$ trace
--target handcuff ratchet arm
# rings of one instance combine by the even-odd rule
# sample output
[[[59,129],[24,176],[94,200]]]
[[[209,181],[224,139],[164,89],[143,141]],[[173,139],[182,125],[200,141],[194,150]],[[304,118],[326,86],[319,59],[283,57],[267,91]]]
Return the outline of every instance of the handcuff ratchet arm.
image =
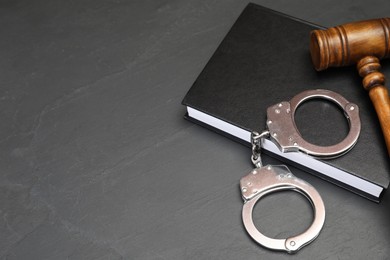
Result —
[[[314,90],[308,90],[300,93],[292,98],[290,102],[284,101],[272,106],[267,109],[267,127],[270,133],[270,138],[279,148],[283,152],[296,152],[300,151],[315,157],[326,159],[331,159],[342,155],[349,151],[357,143],[361,128],[361,124],[359,114],[359,107],[355,104],[351,103],[338,93],[329,90],[319,89]],[[297,109],[304,101],[315,98],[319,98],[328,100],[338,105],[344,112],[349,124],[349,133],[340,143],[328,146],[321,146],[315,145],[303,139],[298,130],[294,118]]]
[[[261,168],[256,168],[249,174],[241,179],[240,184],[241,191],[244,202],[242,216],[244,225],[247,231],[252,238],[261,245],[270,249],[284,251],[289,253],[293,253],[314,240],[320,232],[325,222],[325,209],[324,204],[318,192],[308,183],[295,177],[286,166],[273,166],[269,165]],[[260,199],[268,194],[283,190],[291,190],[296,191],[304,195],[311,203],[314,213],[314,220],[310,227],[304,232],[296,236],[284,239],[278,239],[270,238],[264,235],[258,230],[254,224],[252,214],[255,205]]]

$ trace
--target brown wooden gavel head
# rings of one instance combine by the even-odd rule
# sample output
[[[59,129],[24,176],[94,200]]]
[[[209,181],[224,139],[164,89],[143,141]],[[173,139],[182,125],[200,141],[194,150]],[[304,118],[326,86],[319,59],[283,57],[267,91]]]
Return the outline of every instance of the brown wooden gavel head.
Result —
[[[384,136],[389,155],[390,157],[390,100],[387,89],[384,85],[385,83],[385,76],[379,71],[381,67],[379,60],[390,56],[390,18],[377,19],[350,23],[323,30],[315,30],[311,32],[310,43],[310,50],[313,64],[316,70],[319,71],[332,67],[348,66],[356,63],[359,75],[363,77],[363,86],[368,92],[376,111]]]

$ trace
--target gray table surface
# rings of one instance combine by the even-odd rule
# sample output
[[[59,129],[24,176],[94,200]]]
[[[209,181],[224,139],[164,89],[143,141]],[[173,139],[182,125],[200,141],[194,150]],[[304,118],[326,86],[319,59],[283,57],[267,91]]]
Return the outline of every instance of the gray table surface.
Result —
[[[241,221],[242,202],[237,182],[251,167],[248,148],[184,120],[185,109],[181,104],[181,100],[231,26],[248,2],[239,0],[215,1],[174,1],[170,0],[148,1],[96,0],[82,1],[36,0],[0,0],[0,259],[390,259],[390,200],[388,192],[379,205],[292,167],[294,174],[308,181],[318,189],[326,203],[327,217],[322,233],[314,242],[294,255],[270,251],[258,246],[244,231]],[[390,11],[389,1],[276,0],[254,2],[323,26],[331,26],[351,21],[388,16]],[[297,193],[285,192],[266,197],[254,211],[255,218],[265,234],[280,238],[303,231],[312,222],[311,206]],[[267,163],[281,164],[275,160],[265,157]]]

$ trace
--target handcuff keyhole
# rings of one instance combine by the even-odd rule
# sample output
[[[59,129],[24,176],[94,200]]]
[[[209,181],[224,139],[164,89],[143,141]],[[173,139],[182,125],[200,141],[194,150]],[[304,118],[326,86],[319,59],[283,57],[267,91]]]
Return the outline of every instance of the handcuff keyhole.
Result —
[[[252,213],[253,221],[257,229],[266,236],[277,239],[284,239],[301,234],[312,224],[314,217],[313,209],[310,203],[304,195],[295,191],[280,191],[271,193],[257,201]]]
[[[312,144],[322,146],[328,146],[337,144],[344,140],[349,131],[349,124],[347,119],[344,115],[344,111],[338,105],[331,101],[321,98],[312,98],[314,99],[307,100],[298,106],[294,116],[294,120],[299,132],[303,139]]]

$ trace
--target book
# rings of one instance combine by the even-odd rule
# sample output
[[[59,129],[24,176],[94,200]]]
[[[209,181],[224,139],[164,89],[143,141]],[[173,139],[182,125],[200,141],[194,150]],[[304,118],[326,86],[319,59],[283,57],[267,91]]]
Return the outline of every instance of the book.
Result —
[[[264,152],[286,163],[291,164],[324,179],[369,199],[378,202],[389,184],[390,166],[384,141],[376,114],[367,93],[361,85],[361,80],[355,68],[351,67],[330,69],[320,72],[315,71],[312,65],[309,48],[310,31],[323,27],[250,3],[246,7],[233,25],[187,93],[182,102],[187,109],[186,118],[194,122],[249,146],[251,131],[262,132],[266,127],[266,112],[267,108],[280,102],[287,101],[304,90],[317,89],[327,89],[338,93],[359,107],[362,128],[356,146],[343,156],[327,160],[315,158],[300,152],[292,152],[282,153],[271,140],[264,140]],[[349,126],[341,110],[333,103],[323,100],[309,100],[300,105],[295,116],[296,125],[301,135],[306,141],[319,145],[325,146],[338,143],[348,134]],[[389,71],[390,65],[381,70],[386,75]]]

